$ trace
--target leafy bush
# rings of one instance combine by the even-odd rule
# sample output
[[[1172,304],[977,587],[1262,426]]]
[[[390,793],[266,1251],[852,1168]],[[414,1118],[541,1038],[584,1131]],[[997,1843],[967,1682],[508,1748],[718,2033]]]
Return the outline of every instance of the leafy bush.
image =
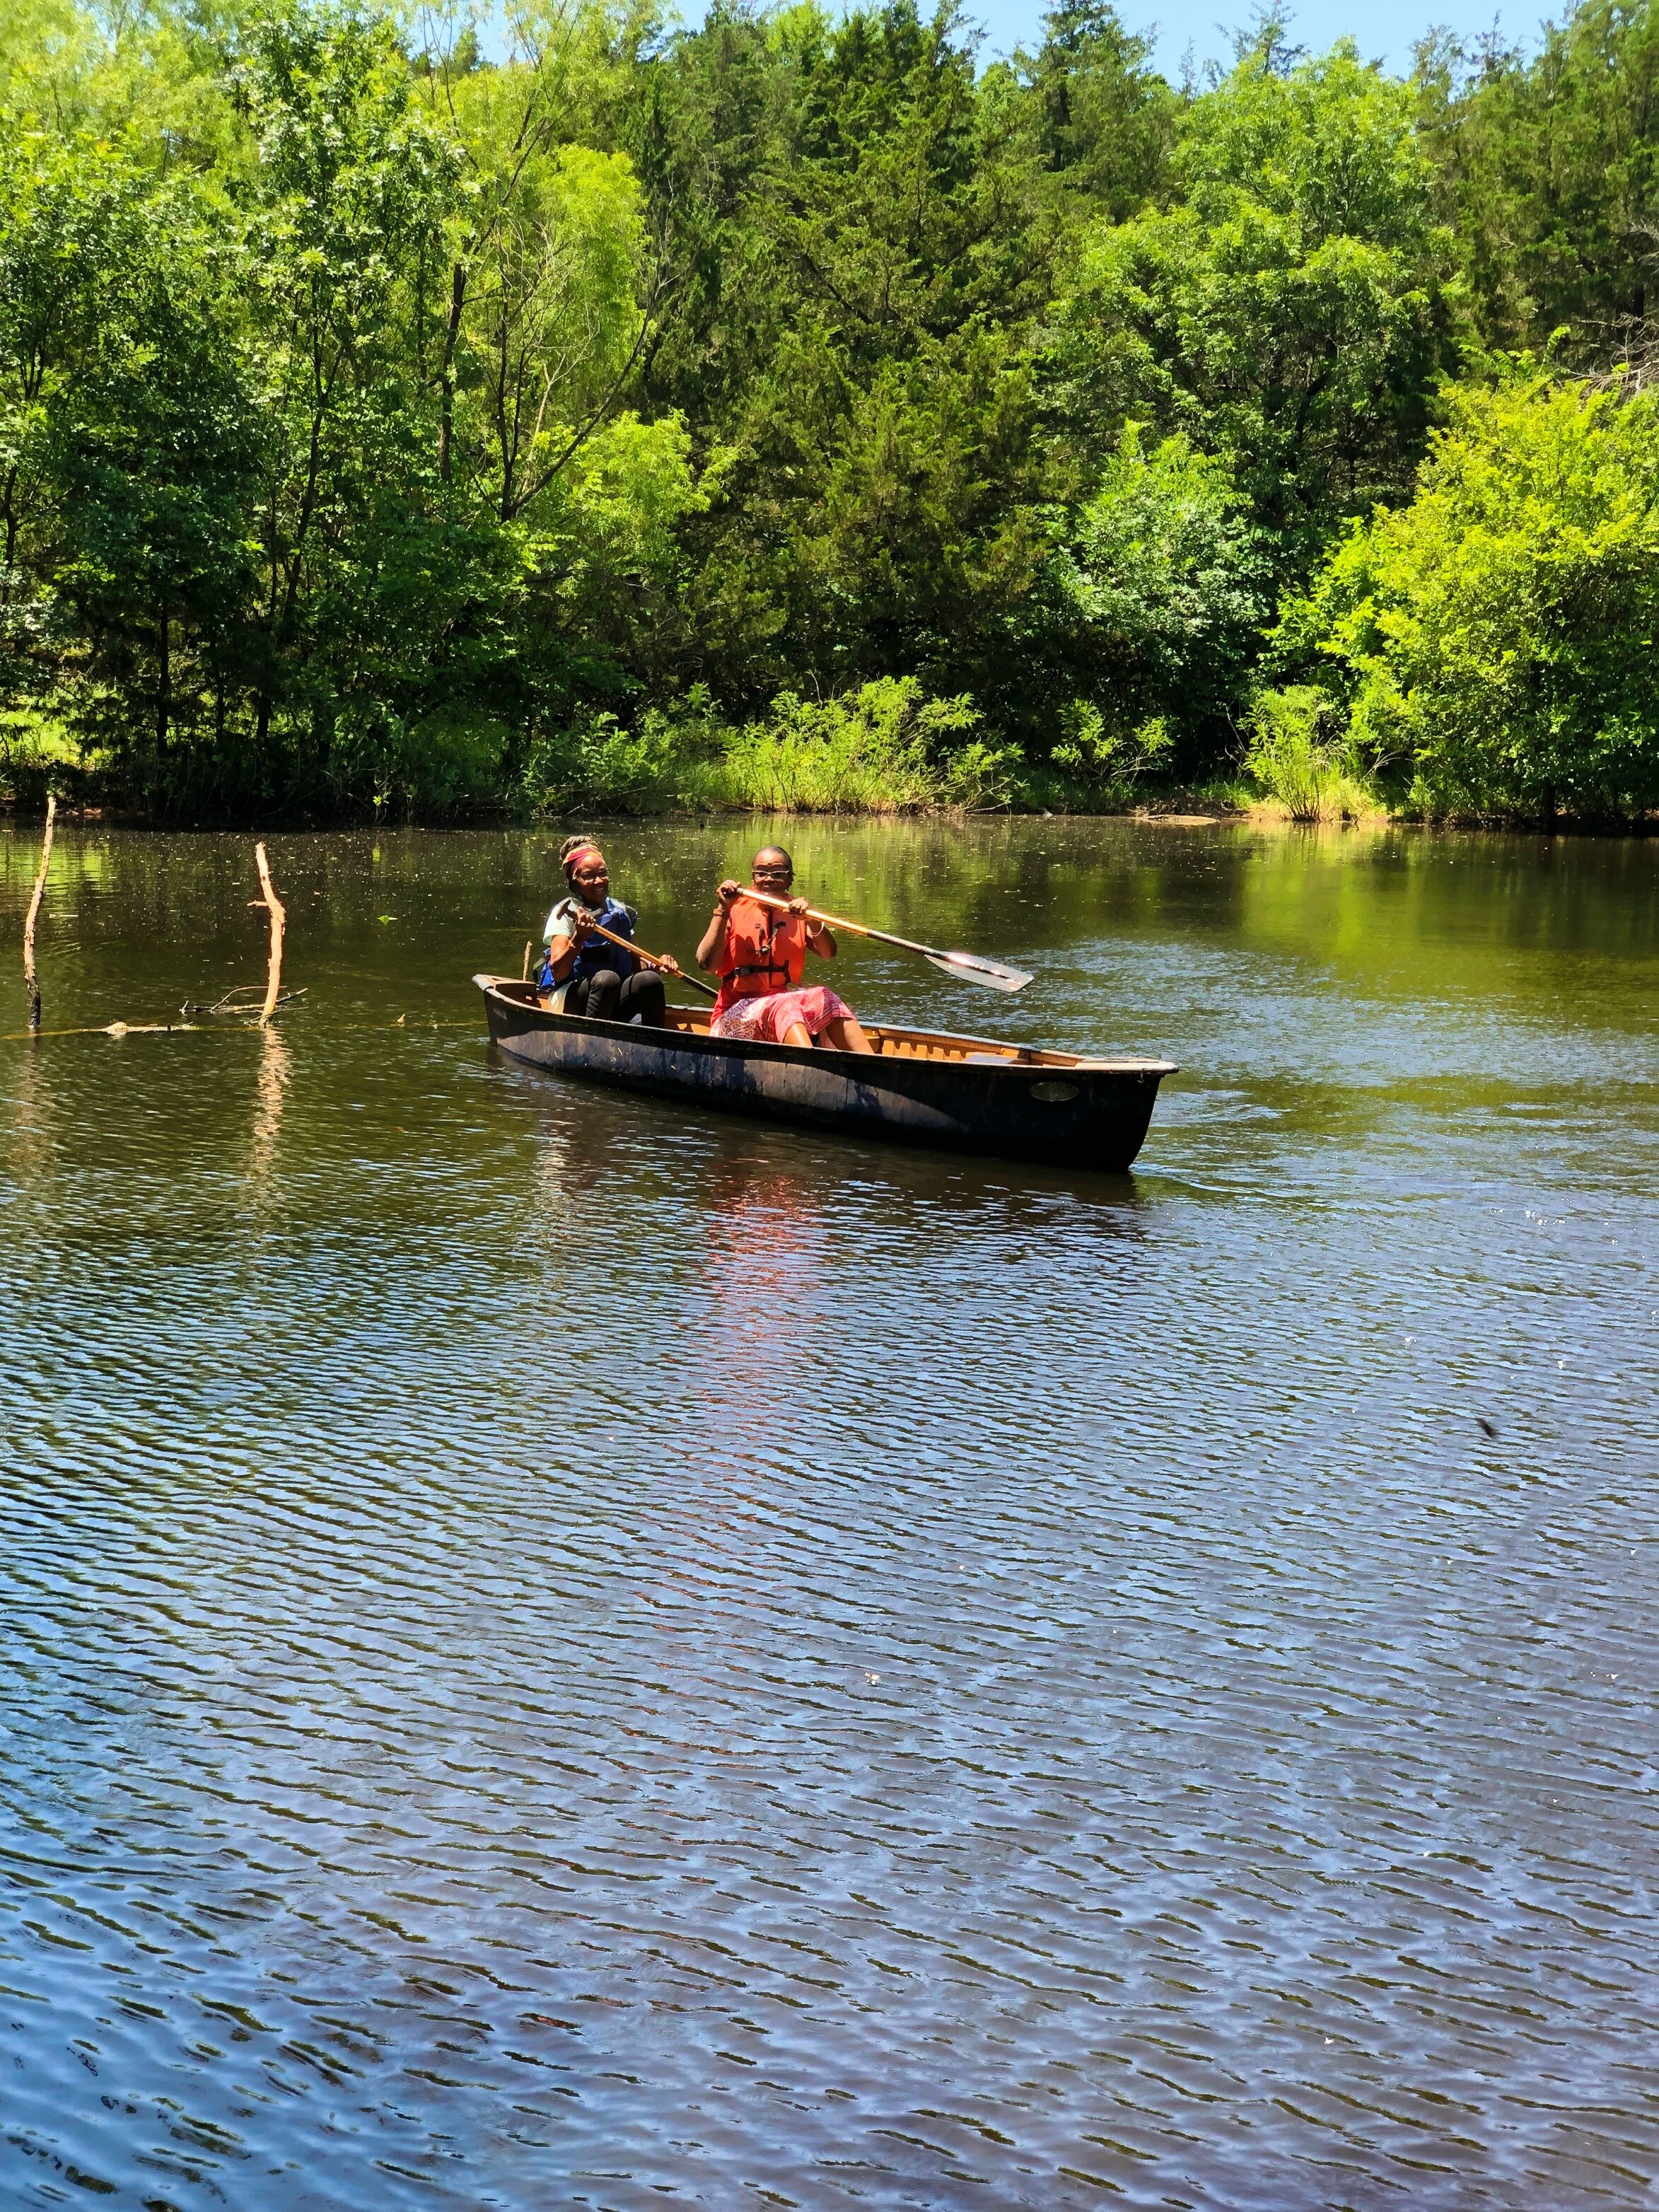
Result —
[[[1341,744],[1321,734],[1323,728],[1336,722],[1336,711],[1331,700],[1315,685],[1297,685],[1259,694],[1252,709],[1249,742],[1243,759],[1246,769],[1265,796],[1285,806],[1293,820],[1307,822],[1352,817],[1376,811],[1377,799],[1358,778]]]
[[[761,811],[892,812],[924,811],[956,805],[977,808],[1006,804],[1014,755],[993,747],[979,734],[980,717],[969,698],[930,699],[915,678],[879,679],[840,697],[810,702],[787,691],[775,700],[770,718],[733,732],[720,756],[687,778],[687,793],[702,805]]]
[[[329,755],[331,777],[339,799],[360,805],[366,795],[376,813],[448,814],[491,804],[499,790],[501,765],[511,742],[506,727],[493,718],[458,707],[408,718],[373,707],[337,713],[332,722]]]
[[[1091,768],[1103,739],[1113,759],[1127,763],[1137,750],[1145,757],[1126,772],[1137,776],[1156,760],[1166,767],[1176,725],[1194,732],[1223,723],[1255,650],[1266,607],[1267,558],[1227,463],[1200,453],[1180,433],[1145,451],[1139,425],[1131,421],[1104,465],[1092,495],[1066,519],[1050,573],[1056,614],[1081,696],[1060,712],[1062,735],[1053,757],[1062,771]],[[1158,732],[1138,745],[1133,732]]]
[[[542,736],[532,744],[521,780],[524,796],[533,812],[556,814],[574,811],[630,815],[665,811],[674,804],[685,769],[684,733],[675,720],[659,712],[647,712],[635,729],[628,728],[610,711],[593,711],[578,718],[565,728]]]
[[[1425,813],[1621,816],[1659,805],[1659,394],[1629,400],[1555,381],[1521,362],[1492,388],[1463,386],[1448,394],[1449,423],[1435,440],[1411,506],[1353,526],[1304,600],[1288,605],[1274,641],[1286,663],[1323,656],[1349,705],[1353,753],[1391,780],[1397,797]]]
[[[1167,770],[1174,741],[1167,720],[1160,714],[1133,726],[1109,720],[1102,709],[1086,699],[1076,699],[1060,712],[1060,735],[1050,751],[1050,762],[1060,775],[1065,804],[1092,804],[1108,811],[1130,805],[1140,781]],[[1033,797],[1057,797],[1036,783],[1030,787]]]
[[[46,711],[31,705],[21,704],[0,710],[0,798],[32,807],[44,805],[48,787],[61,792],[76,786],[82,775],[82,750],[64,725]]]
[[[592,712],[535,742],[524,770],[520,789],[532,811],[544,813],[644,813],[673,810],[889,813],[1003,805],[1011,796],[1018,754],[988,743],[971,700],[931,698],[915,678],[880,679],[839,697],[812,702],[788,691],[778,696],[768,717],[736,728],[720,720],[705,689],[697,685],[671,708],[648,708],[631,728],[609,712]]]

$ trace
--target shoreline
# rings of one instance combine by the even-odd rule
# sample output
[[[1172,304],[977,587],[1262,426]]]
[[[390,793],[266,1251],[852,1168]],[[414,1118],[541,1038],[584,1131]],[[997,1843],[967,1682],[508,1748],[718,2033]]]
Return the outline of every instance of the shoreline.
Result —
[[[357,812],[322,818],[251,817],[222,820],[168,821],[118,806],[58,804],[55,818],[59,827],[93,827],[166,835],[300,836],[406,830],[520,830],[529,834],[593,823],[616,827],[787,820],[859,824],[1030,821],[1117,822],[1173,828],[1242,827],[1333,830],[1416,830],[1431,833],[1645,840],[1659,834],[1659,815],[1612,820],[1565,817],[1428,817],[1376,811],[1298,816],[1273,799],[1241,805],[1183,791],[1133,807],[1085,809],[1019,807],[985,808],[766,809],[748,807],[619,812],[599,809],[538,816],[501,811],[427,814],[416,811],[395,818]],[[35,832],[44,824],[46,811],[0,800],[0,830]]]

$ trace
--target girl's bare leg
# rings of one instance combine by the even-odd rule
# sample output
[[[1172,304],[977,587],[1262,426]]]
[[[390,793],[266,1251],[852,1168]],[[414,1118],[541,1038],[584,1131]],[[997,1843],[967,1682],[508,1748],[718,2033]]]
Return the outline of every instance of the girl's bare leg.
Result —
[[[785,1032],[782,1041],[786,1045],[799,1048],[811,1048],[814,1042],[811,1031],[803,1022],[797,1021],[791,1024]]]
[[[874,1048],[857,1018],[850,1016],[836,1018],[826,1025],[825,1036],[834,1048],[873,1056]]]

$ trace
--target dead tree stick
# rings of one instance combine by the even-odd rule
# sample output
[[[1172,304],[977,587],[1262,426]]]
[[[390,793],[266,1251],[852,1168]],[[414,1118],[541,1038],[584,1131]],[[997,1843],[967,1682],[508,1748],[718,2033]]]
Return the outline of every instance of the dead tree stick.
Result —
[[[24,967],[28,1004],[28,1026],[31,1032],[39,1032],[41,1022],[41,997],[34,960],[35,932],[49,866],[53,842],[56,802],[54,794],[48,792],[46,817],[41,856],[27,915],[23,942]]]
[[[277,896],[270,872],[264,844],[258,842],[255,850],[258,869],[270,919],[270,946],[268,977],[264,1000],[259,1018],[260,1026],[268,1025],[279,995],[286,912]]]

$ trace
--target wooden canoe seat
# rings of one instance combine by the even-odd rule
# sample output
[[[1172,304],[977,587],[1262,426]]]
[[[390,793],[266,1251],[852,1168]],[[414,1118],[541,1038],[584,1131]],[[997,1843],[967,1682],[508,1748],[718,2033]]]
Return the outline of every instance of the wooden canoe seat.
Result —
[[[1001,1047],[990,1041],[909,1031],[866,1024],[866,1032],[879,1055],[897,1058],[912,1058],[957,1063],[1020,1064],[1031,1057],[1021,1047]]]

